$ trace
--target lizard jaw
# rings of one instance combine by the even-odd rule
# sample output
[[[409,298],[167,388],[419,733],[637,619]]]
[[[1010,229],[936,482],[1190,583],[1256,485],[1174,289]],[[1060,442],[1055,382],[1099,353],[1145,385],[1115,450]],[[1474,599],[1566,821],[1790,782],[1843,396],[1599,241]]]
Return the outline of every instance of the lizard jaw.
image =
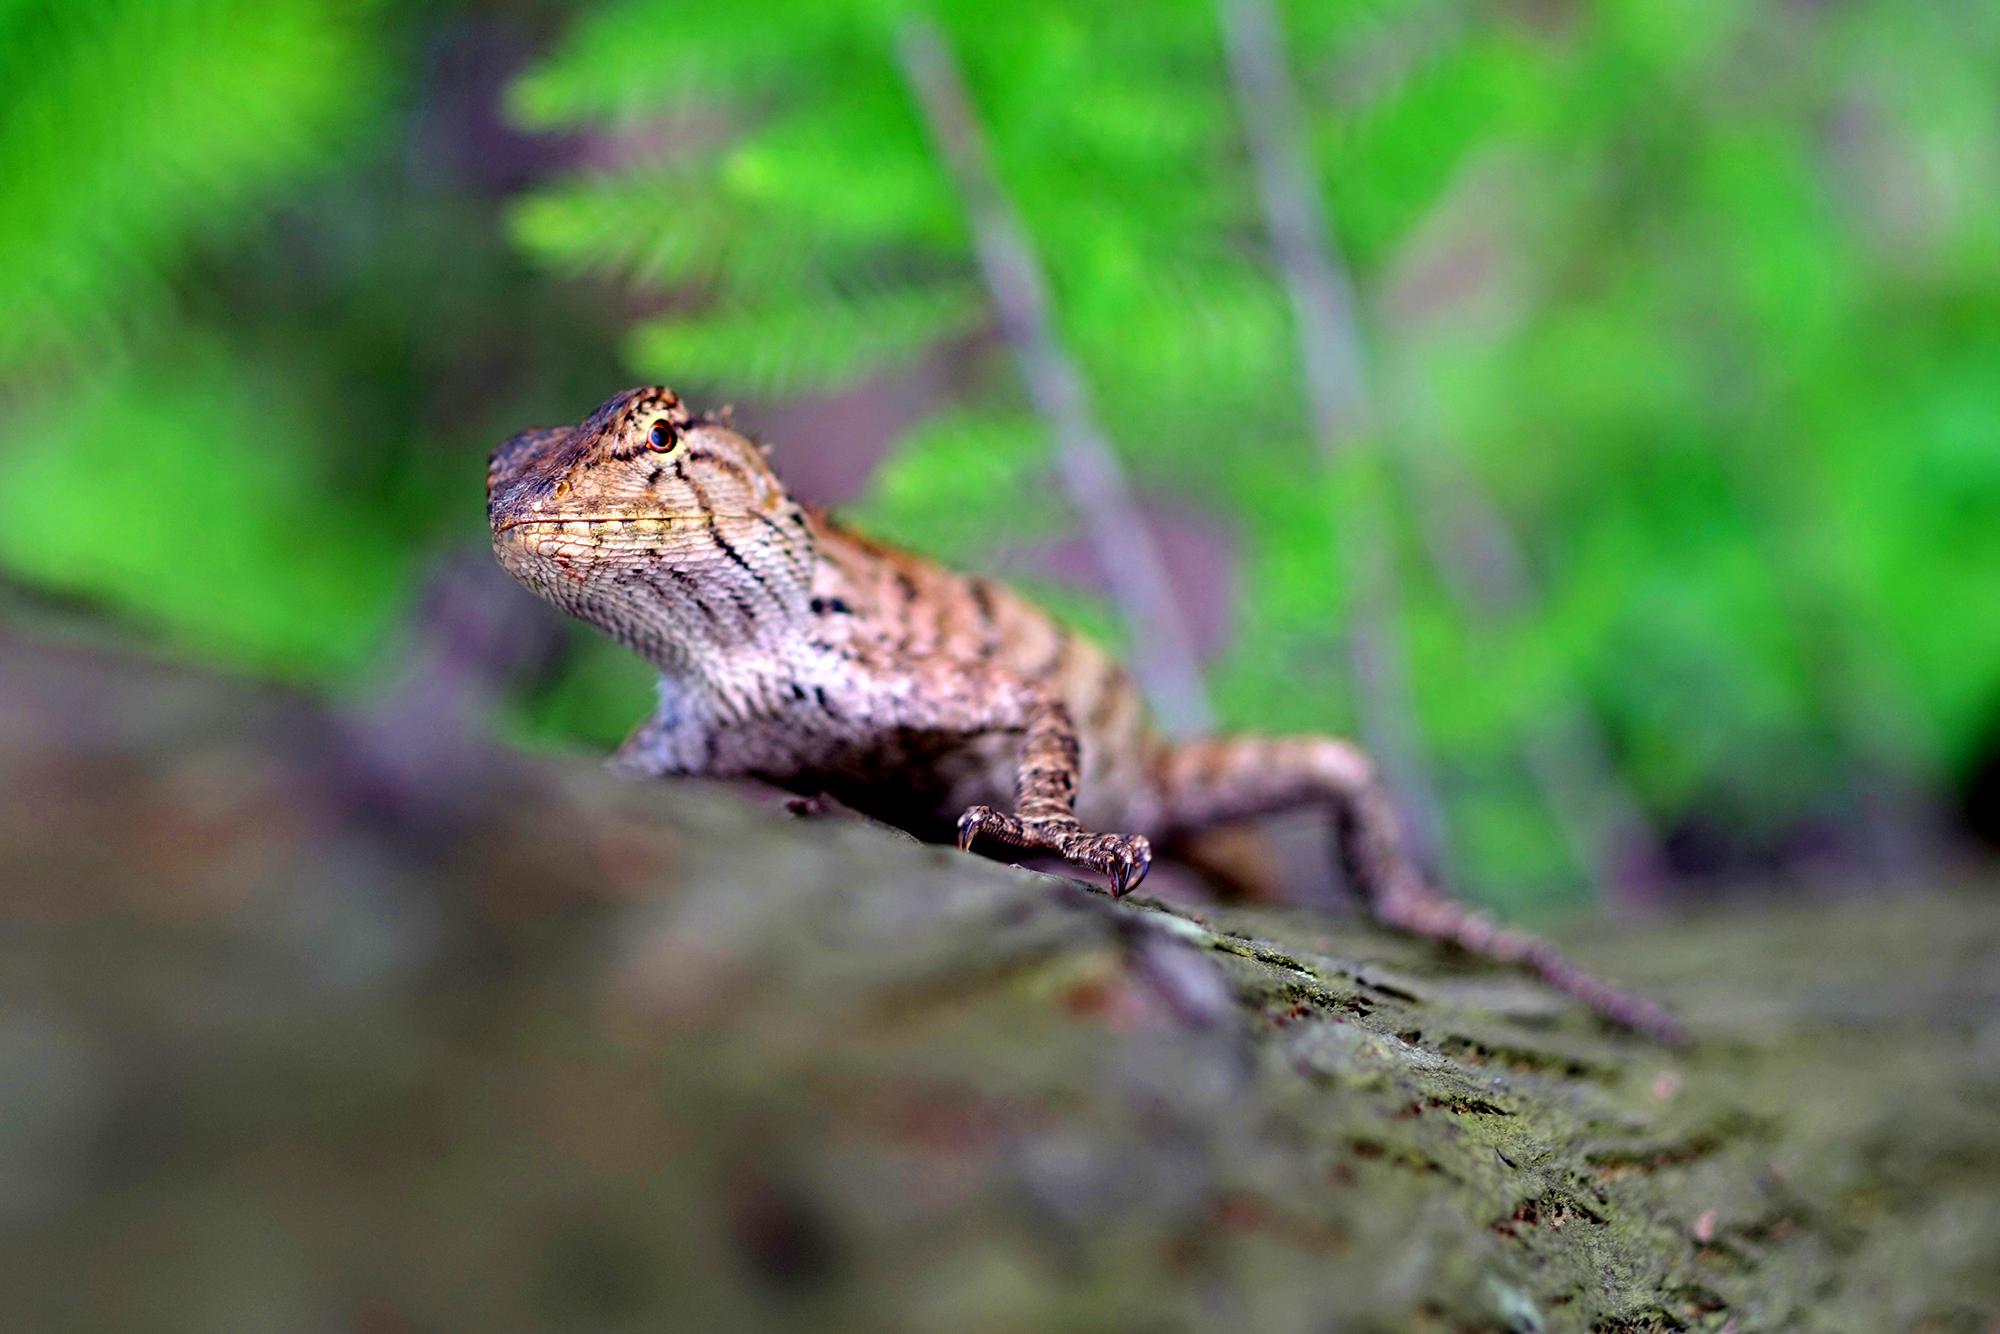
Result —
[[[654,526],[664,527],[676,524],[705,522],[711,515],[710,511],[685,510],[645,514],[584,515],[568,516],[533,515],[507,519],[493,527],[495,535],[522,528],[541,527],[560,528],[568,524]],[[734,517],[726,514],[713,514],[717,518]]]

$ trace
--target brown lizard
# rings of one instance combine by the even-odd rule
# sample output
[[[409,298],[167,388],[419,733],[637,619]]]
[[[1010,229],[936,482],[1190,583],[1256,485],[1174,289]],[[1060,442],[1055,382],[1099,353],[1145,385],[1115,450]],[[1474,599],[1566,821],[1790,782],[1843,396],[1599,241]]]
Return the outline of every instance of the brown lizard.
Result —
[[[1433,888],[1411,864],[1392,808],[1365,754],[1340,738],[1235,736],[1173,744],[1154,730],[1134,683],[1109,655],[1006,587],[867,539],[788,497],[762,447],[713,415],[696,418],[672,391],[651,386],[618,393],[579,425],[516,434],[491,456],[487,511],[500,563],[528,588],[643,655],[660,673],[659,707],[616,752],[615,765],[634,774],[754,777],[809,796],[827,796],[924,837],[1044,850],[1108,876],[1120,897],[1147,875],[1154,837],[1177,838],[1209,825],[1310,805],[1329,812],[1346,877],[1380,921],[1488,958],[1527,967],[1617,1023],[1675,1042],[1681,1030],[1657,1005],[1599,982],[1538,938],[1497,925]]]

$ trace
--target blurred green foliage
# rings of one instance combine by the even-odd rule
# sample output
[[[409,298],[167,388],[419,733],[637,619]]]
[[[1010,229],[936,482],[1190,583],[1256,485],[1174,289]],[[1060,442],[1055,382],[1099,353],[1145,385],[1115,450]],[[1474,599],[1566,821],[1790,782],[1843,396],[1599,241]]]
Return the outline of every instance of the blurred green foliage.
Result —
[[[1289,306],[1272,272],[1210,4],[953,4],[936,6],[991,138],[998,171],[1048,265],[1059,325],[1143,489],[1211,514],[1241,541],[1240,598],[1212,685],[1230,724],[1350,728],[1333,526],[1360,504],[1392,515],[1425,744],[1447,783],[1461,857],[1482,882],[1550,883],[1563,861],[1521,774],[1520,739],[1559,699],[1578,699],[1605,723],[1628,782],[1663,823],[1705,813],[1760,836],[1841,806],[1857,774],[1941,793],[2000,714],[2000,159],[2000,10],[1972,5],[1386,0],[1283,6],[1336,239],[1363,294],[1379,410],[1373,450],[1328,477],[1313,471]],[[99,597],[207,652],[337,684],[378,654],[424,552],[476,541],[479,453],[513,428],[577,415],[622,382],[662,379],[704,402],[842,391],[945,362],[966,390],[897,440],[859,515],[883,533],[964,563],[987,563],[1072,527],[1049,480],[1048,446],[992,336],[963,217],[893,61],[893,0],[781,0],[755,12],[709,0],[617,0],[576,17],[538,7],[304,1],[52,4],[0,3],[0,276],[5,485],[0,491],[0,560],[21,577]],[[1475,477],[1522,534],[1537,601],[1497,620],[1471,614],[1434,570],[1427,498],[1452,477]],[[480,172],[481,153],[524,153],[493,129],[472,149],[441,88],[494,31],[529,59],[523,76],[464,88],[551,147],[513,172]],[[604,739],[631,718],[644,674],[601,646],[539,707],[540,728]],[[1107,612],[1054,589],[1063,606],[1116,633]]]
[[[96,0],[71,4],[7,0],[0,16],[0,294],[8,318],[0,322],[0,563],[19,579],[97,601],[193,652],[267,672],[336,685],[362,677],[387,650],[427,553],[478,537],[484,449],[555,400],[581,401],[601,391],[606,361],[589,294],[540,280],[496,234],[497,191],[445,137],[451,109],[430,85],[441,74],[463,77],[449,44],[468,29],[464,16],[365,0]]]

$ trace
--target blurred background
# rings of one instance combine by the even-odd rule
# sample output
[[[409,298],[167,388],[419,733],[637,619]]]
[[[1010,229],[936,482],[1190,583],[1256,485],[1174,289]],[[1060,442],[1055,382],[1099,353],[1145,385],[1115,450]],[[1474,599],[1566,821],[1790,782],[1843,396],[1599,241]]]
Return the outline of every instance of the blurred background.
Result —
[[[58,625],[415,721],[438,689],[520,744],[600,750],[644,713],[651,683],[638,660],[511,590],[484,554],[484,455],[514,430],[575,420],[625,384],[662,381],[769,441],[794,488],[887,538],[1007,577],[1134,655],[1172,727],[1340,730],[1380,752],[1431,856],[1466,893],[1525,917],[1658,904],[1745,887],[1792,893],[1929,878],[2000,841],[2000,10],[1976,3],[1461,0],[1235,3],[940,5],[916,28],[901,4],[618,0],[601,6],[365,0],[7,1],[0,33],[0,579],[19,635]],[[1067,409],[1021,371],[1053,359],[1087,390]],[[477,626],[436,651],[436,626]]]
[[[861,1],[0,0],[0,1326],[38,1330],[1271,1329],[1991,1329],[2000,1293],[2000,936],[1991,862],[2000,831],[2000,6],[1969,0],[1155,0],[1148,4]],[[1590,968],[1667,1003],[1702,1040],[1682,1054],[1611,1033],[1532,980],[1327,915],[1126,904],[835,821],[788,822],[700,786],[622,783],[595,763],[651,703],[644,664],[511,584],[490,557],[481,486],[489,449],[652,381],[766,439],[793,488],[888,539],[1006,577],[1129,654],[1168,727],[1338,730],[1377,753],[1430,861],[1463,894],[1558,935]],[[1667,909],[1643,932],[1591,920]]]

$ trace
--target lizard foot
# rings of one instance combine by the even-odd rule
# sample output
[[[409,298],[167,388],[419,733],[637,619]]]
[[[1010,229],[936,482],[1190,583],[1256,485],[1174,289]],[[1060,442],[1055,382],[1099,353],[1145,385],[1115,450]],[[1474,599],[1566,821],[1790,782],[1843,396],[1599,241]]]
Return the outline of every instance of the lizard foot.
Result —
[[[960,849],[969,850],[977,836],[986,835],[1018,848],[1054,851],[1073,864],[1093,869],[1113,880],[1114,897],[1122,897],[1142,883],[1151,865],[1151,842],[1142,835],[1096,834],[1083,829],[1075,819],[1066,817],[1027,819],[995,811],[986,805],[970,807],[958,820],[957,839]]]

